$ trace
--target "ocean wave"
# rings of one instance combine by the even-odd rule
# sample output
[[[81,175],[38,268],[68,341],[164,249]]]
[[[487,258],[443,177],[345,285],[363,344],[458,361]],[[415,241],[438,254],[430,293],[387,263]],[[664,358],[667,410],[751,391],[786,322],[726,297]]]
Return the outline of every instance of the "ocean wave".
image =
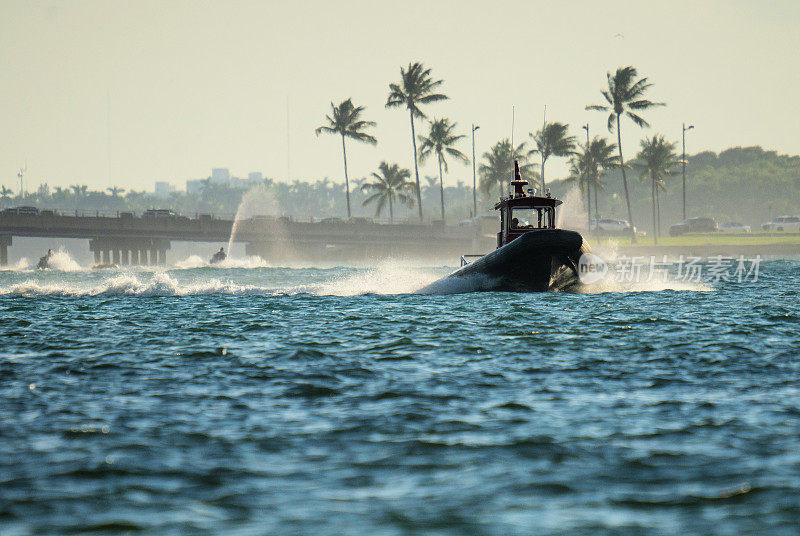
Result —
[[[263,294],[272,291],[272,289],[253,285],[240,285],[230,282],[223,282],[217,279],[187,284],[182,284],[165,272],[154,272],[149,280],[143,281],[133,274],[125,273],[104,280],[98,285],[88,287],[65,283],[42,283],[35,279],[31,279],[8,287],[0,288],[0,294],[26,296],[120,296],[125,295],[148,296],[179,296],[203,294],[237,294],[250,293]]]

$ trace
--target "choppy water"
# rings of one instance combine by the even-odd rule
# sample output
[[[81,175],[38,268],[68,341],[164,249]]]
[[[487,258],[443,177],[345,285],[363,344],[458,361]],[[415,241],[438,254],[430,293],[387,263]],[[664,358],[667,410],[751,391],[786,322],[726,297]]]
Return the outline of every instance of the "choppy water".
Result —
[[[215,270],[188,261],[180,269],[94,272],[67,265],[48,273],[19,270],[0,272],[0,534],[142,533],[147,534],[371,534],[522,534],[737,534],[796,535],[800,529],[800,261],[764,262],[758,283],[721,283],[678,290],[638,287],[588,294],[467,294],[428,296],[410,293],[448,271],[385,263],[377,268],[273,268],[246,261]]]

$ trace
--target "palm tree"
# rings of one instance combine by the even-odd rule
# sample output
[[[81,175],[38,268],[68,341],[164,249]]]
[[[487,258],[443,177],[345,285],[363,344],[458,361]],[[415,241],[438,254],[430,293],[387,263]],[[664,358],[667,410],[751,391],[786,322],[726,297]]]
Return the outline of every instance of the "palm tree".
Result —
[[[421,62],[409,63],[407,69],[400,67],[401,80],[399,84],[393,83],[389,84],[390,92],[387,99],[386,108],[400,107],[404,106],[409,111],[411,127],[411,133],[413,149],[415,177],[417,192],[417,199],[420,221],[423,217],[418,164],[414,117],[425,118],[425,115],[418,106],[448,99],[446,95],[435,92],[444,80],[432,80],[430,76],[431,68],[426,69]]]
[[[408,169],[402,168],[396,163],[392,164],[382,161],[379,165],[379,173],[374,172],[370,175],[375,179],[374,182],[364,183],[361,187],[365,193],[373,193],[362,202],[363,206],[377,201],[376,216],[380,214],[388,201],[390,218],[393,223],[393,206],[395,199],[408,206],[413,206],[415,193],[419,199],[418,191],[413,183],[409,181],[410,173]]]
[[[589,220],[591,220],[591,201],[589,195],[590,192],[588,186],[585,193],[583,188],[588,185],[587,164],[589,156],[584,145],[579,145],[580,151],[574,153],[570,161],[568,175],[564,180],[564,184],[570,186],[578,184],[583,204],[587,211]]]
[[[347,168],[346,148],[345,139],[349,138],[373,145],[377,145],[377,138],[364,132],[366,128],[375,126],[376,122],[359,119],[365,108],[364,106],[354,106],[350,98],[337,105],[331,102],[332,114],[326,116],[327,124],[319,127],[314,131],[318,137],[320,133],[340,134],[342,141],[347,207],[347,218],[351,218],[350,192]]]
[[[119,187],[113,186],[105,189],[110,192],[112,197],[115,198],[119,197],[121,193],[125,193],[125,189]]]
[[[636,68],[629,66],[618,68],[614,76],[607,72],[608,89],[600,91],[608,104],[604,105],[589,105],[585,109],[609,112],[607,125],[609,132],[613,132],[616,127],[618,141],[617,143],[625,196],[629,220],[632,228],[634,224],[632,214],[621,141],[621,117],[626,114],[638,127],[649,127],[649,123],[638,113],[656,106],[664,106],[664,103],[654,102],[643,98],[644,94],[653,84],[649,83],[646,77],[634,82],[638,75]],[[632,239],[635,243],[635,233]]]
[[[657,214],[657,191],[664,188],[664,177],[669,175],[679,162],[675,149],[676,143],[668,143],[662,135],[654,135],[651,139],[646,138],[640,142],[641,150],[637,156],[638,160],[634,165],[641,170],[641,179],[649,177],[651,181],[651,193],[654,235],[654,240],[657,245],[659,230],[659,218]]]
[[[606,171],[619,167],[619,157],[614,153],[618,150],[616,144],[609,143],[607,139],[596,136],[590,143],[588,154],[588,160],[589,164],[587,178],[587,188],[592,188],[593,190],[595,209],[595,217],[599,219],[598,200],[598,190],[603,190],[603,184],[600,179]]]
[[[542,192],[546,191],[545,182],[545,163],[550,156],[569,156],[573,152],[576,142],[575,136],[568,136],[568,125],[557,122],[546,123],[541,130],[529,134],[536,147],[529,151],[528,155],[539,154],[541,158],[541,165],[540,169]]]
[[[0,197],[4,200],[6,200],[10,199],[13,194],[13,190],[12,190],[8,188],[4,185],[3,185],[1,186],[0,187]]]
[[[520,162],[520,171],[523,179],[530,181],[536,177],[532,164],[528,164],[525,149],[525,142],[521,143],[512,151],[511,143],[507,138],[498,142],[482,155],[486,163],[481,164],[479,168],[480,176],[480,189],[487,194],[491,194],[491,190],[496,184],[501,197],[504,189],[513,178],[514,158]]]
[[[439,178],[441,209],[441,218],[444,222],[445,216],[444,193],[443,180],[443,171],[448,172],[448,166],[445,155],[449,155],[463,162],[469,162],[468,158],[460,151],[453,147],[458,141],[465,137],[464,135],[456,135],[454,131],[456,123],[451,124],[447,118],[443,118],[438,120],[434,119],[430,124],[430,133],[426,136],[419,136],[420,146],[419,160],[421,164],[431,155],[435,153],[437,157],[439,172]]]

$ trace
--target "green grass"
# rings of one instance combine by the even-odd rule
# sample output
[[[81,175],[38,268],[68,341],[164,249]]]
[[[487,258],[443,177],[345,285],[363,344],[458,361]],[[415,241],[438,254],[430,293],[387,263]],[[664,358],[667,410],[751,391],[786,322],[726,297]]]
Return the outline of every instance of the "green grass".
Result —
[[[768,245],[775,244],[800,245],[800,233],[787,233],[783,236],[779,233],[761,233],[731,234],[715,233],[713,234],[691,234],[674,237],[666,236],[658,238],[658,246],[691,246],[714,245]],[[636,244],[632,244],[630,238],[610,238],[606,237],[596,238],[590,235],[588,238],[590,242],[600,245],[612,245],[638,247],[652,247],[655,246],[653,236],[637,237]]]

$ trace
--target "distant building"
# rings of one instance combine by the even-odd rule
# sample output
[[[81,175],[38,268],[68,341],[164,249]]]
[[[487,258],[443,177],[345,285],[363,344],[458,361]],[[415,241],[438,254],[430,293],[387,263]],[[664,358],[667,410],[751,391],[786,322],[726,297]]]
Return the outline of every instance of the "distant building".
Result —
[[[218,184],[222,184],[229,185],[231,177],[230,172],[228,168],[212,168],[211,182]]]
[[[239,189],[248,189],[263,183],[263,173],[259,172],[250,172],[246,178],[232,177],[228,168],[212,168],[212,172],[209,181],[215,185]],[[203,190],[205,179],[186,180],[186,192],[190,195],[199,195]]]
[[[196,180],[186,180],[186,190],[187,194],[192,195],[198,194],[198,195],[202,192],[204,179],[198,179]]]
[[[169,197],[170,193],[175,191],[177,189],[169,183],[165,181],[156,181],[155,184],[154,195],[158,197],[165,198]]]

